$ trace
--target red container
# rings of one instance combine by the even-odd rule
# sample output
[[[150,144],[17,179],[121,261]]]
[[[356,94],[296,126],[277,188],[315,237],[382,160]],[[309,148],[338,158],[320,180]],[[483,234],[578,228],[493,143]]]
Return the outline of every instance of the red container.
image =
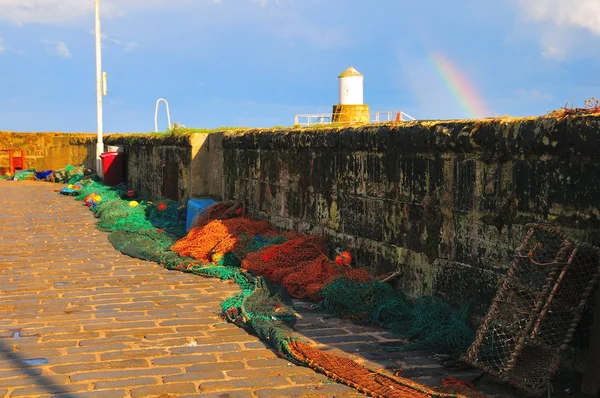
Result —
[[[125,169],[126,163],[125,161],[126,157],[125,153],[117,152],[106,152],[99,155],[102,160],[103,173],[104,175],[103,180],[105,185],[111,186],[115,186],[121,183],[125,182]]]

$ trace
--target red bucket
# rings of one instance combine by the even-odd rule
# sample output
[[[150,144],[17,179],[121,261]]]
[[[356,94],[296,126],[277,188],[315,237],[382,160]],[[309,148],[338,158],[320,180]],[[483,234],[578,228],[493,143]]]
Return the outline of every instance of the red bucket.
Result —
[[[105,185],[111,186],[115,186],[126,181],[125,175],[126,154],[121,152],[106,152],[99,155],[102,160],[103,173],[104,175],[103,180]]]

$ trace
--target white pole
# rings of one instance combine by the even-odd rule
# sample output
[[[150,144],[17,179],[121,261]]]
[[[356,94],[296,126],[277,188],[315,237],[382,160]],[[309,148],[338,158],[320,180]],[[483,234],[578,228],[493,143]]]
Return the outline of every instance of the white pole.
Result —
[[[100,154],[104,152],[103,135],[103,110],[102,106],[103,86],[104,85],[102,71],[101,48],[101,37],[100,14],[100,0],[95,0],[95,31],[96,67],[96,85],[97,107],[97,136],[96,159],[96,171],[99,176],[103,178],[103,172]]]

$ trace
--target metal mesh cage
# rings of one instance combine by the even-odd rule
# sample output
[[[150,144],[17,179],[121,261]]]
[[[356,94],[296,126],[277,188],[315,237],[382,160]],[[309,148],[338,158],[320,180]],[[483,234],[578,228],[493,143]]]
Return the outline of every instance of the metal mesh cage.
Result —
[[[530,227],[491,306],[489,311],[477,333],[476,338],[462,360],[505,382],[509,383],[531,395],[543,395],[547,390],[551,379],[557,371],[562,354],[569,344],[578,325],[588,299],[598,282],[600,253],[598,248],[574,241],[561,232],[543,225],[535,224]]]

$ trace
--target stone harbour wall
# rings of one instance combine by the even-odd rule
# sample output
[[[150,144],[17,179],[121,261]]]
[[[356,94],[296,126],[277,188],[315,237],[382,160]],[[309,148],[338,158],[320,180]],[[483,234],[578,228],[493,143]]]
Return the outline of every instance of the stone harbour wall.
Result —
[[[223,138],[224,198],[245,200],[253,215],[267,218],[280,228],[325,234],[337,246],[350,248],[356,264],[368,267],[374,276],[394,271],[401,272],[393,282],[412,297],[437,293],[453,304],[471,303],[475,313],[484,314],[496,292],[498,280],[505,272],[529,222],[544,222],[561,227],[590,243],[597,244],[600,227],[600,116],[580,116],[560,119],[547,117],[539,118],[423,122],[355,127],[294,130],[252,130],[225,133]]]
[[[191,146],[189,136],[138,134],[114,134],[107,137],[104,141],[107,146],[122,146],[127,157],[126,164],[127,182],[133,189],[153,199],[166,198],[181,201],[188,200],[190,185]]]
[[[17,149],[25,151],[26,167],[38,170],[49,170],[62,168],[69,164],[73,164],[84,165],[90,168],[95,168],[96,136],[92,134],[60,133],[17,133],[0,131],[0,150],[4,150]],[[4,168],[9,166],[9,158],[6,152],[0,151],[0,168]]]

